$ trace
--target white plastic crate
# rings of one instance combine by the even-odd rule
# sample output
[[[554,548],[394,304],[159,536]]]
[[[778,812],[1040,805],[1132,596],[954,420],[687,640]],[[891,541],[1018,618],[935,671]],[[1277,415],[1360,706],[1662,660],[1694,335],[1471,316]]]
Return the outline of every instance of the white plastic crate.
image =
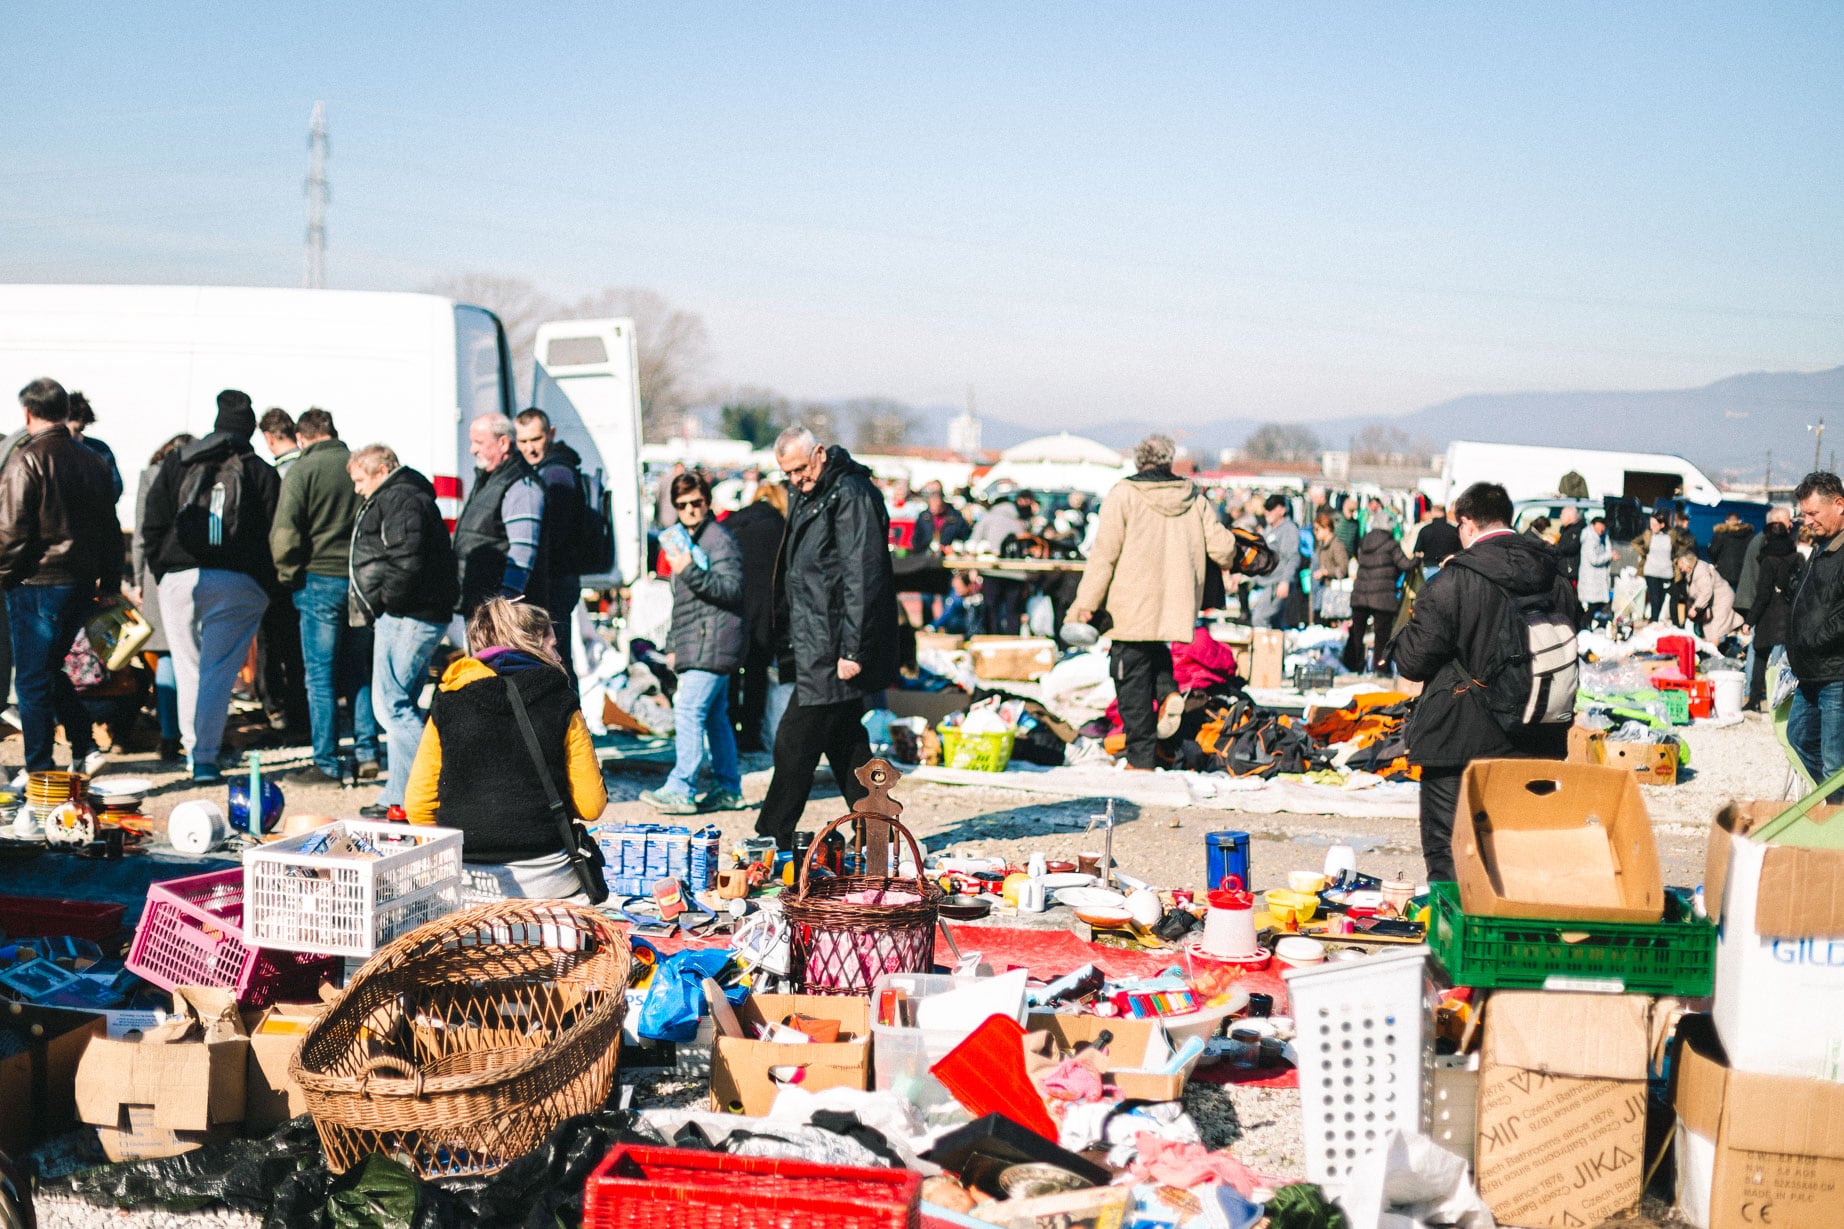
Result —
[[[341,820],[311,832],[250,849],[244,853],[245,931],[254,944],[278,949],[366,957],[397,936],[456,909],[461,905],[462,832],[450,828],[357,820]],[[360,838],[378,848],[381,856],[369,858],[310,853],[334,832]]]
[[[1417,945],[1345,962],[1287,970],[1284,975],[1294,1017],[1308,1178],[1334,1195],[1341,1193],[1354,1161],[1381,1145],[1393,1130],[1426,1135],[1431,1121],[1431,1074],[1434,1060],[1433,989],[1427,970],[1428,947]]]

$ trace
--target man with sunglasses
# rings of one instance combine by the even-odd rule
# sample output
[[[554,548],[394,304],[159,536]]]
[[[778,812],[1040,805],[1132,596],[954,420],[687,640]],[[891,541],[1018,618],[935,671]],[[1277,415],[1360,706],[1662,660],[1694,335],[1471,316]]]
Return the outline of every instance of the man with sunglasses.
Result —
[[[776,733],[774,773],[756,827],[758,834],[775,836],[781,849],[790,849],[821,758],[826,758],[848,803],[855,804],[866,792],[853,772],[870,758],[870,746],[861,722],[866,697],[895,683],[898,669],[898,607],[888,543],[889,515],[868,469],[841,447],[821,445],[808,429],[793,426],[780,435],[775,444],[775,458],[794,493],[776,567],[774,594],[774,638],[781,682],[794,682],[795,693]]]
[[[1786,648],[1788,662],[1800,684],[1792,699],[1786,730],[1787,739],[1814,783],[1821,783],[1844,768],[1844,483],[1833,473],[1818,471],[1807,474],[1793,492],[1799,519],[1811,535],[1813,547],[1794,583]],[[1844,801],[1844,789],[1831,794],[1829,802]]]

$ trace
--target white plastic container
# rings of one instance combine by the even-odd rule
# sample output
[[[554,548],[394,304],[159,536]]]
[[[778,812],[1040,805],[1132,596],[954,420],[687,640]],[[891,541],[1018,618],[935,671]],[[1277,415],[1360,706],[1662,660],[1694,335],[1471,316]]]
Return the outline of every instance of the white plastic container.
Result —
[[[1713,685],[1715,714],[1719,718],[1728,719],[1740,716],[1746,700],[1747,680],[1743,672],[1728,670],[1710,671],[1708,676]]]
[[[986,979],[940,974],[894,973],[878,977],[871,991],[873,1051],[875,1088],[880,1091],[895,1091],[925,1110],[954,1100],[945,1087],[930,1074],[930,1068],[963,1042],[980,1021],[963,1028],[932,1029],[878,1024],[875,1013],[885,988],[901,989],[911,1001],[921,1001]],[[1023,1025],[1025,1009],[1021,1006],[1018,1021]]]
[[[368,957],[394,937],[455,910],[461,904],[462,832],[451,828],[342,819],[313,831],[247,850],[244,855],[244,930],[251,943],[284,950]],[[382,851],[376,858],[309,853],[335,833],[363,838]]]
[[[1294,1015],[1308,1178],[1335,1196],[1341,1192],[1355,1161],[1383,1144],[1393,1130],[1426,1134],[1432,1120],[1433,1015],[1434,993],[1427,969],[1428,947],[1417,945],[1353,961],[1287,970],[1284,975]]]

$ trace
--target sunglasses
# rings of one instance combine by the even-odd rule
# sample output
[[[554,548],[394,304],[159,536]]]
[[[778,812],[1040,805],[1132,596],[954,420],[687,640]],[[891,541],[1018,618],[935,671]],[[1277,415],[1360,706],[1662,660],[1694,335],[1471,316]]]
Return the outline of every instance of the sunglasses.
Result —
[[[684,510],[703,507],[707,506],[707,500],[703,498],[694,498],[686,500],[675,501],[674,506],[679,509]]]

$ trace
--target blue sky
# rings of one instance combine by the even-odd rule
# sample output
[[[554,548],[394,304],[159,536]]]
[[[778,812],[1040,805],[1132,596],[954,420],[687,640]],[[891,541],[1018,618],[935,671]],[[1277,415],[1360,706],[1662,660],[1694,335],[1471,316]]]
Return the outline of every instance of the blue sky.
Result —
[[[649,287],[704,316],[712,338],[711,381],[770,385],[796,398],[884,394],[920,403],[959,402],[971,383],[985,412],[1045,424],[1397,412],[1468,391],[1695,386],[1737,371],[1818,369],[1844,363],[1844,6],[1821,4],[1314,4],[546,5],[88,5],[9,5],[12,71],[0,83],[0,280],[299,283],[307,113],[325,98],[332,132],[329,285],[407,290],[462,271],[517,275],[569,295],[611,284]]]

